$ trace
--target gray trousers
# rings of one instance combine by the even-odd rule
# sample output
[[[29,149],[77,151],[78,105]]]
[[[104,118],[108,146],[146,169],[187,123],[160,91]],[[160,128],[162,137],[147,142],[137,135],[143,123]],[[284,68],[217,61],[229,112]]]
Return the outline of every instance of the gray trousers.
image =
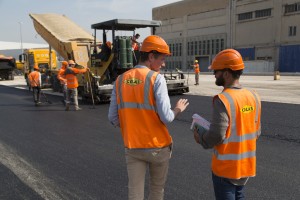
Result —
[[[41,91],[39,90],[41,90],[40,87],[32,87],[34,102],[36,103],[40,102]]]
[[[67,85],[65,84],[61,84],[62,91],[63,93],[64,101],[66,101],[67,91]]]
[[[68,88],[66,94],[66,105],[69,105],[70,104],[70,100],[72,97],[74,102],[75,108],[75,109],[79,108],[78,103],[78,93],[77,88],[71,88],[73,89]]]
[[[150,178],[150,191],[148,200],[163,200],[164,196],[164,188],[168,173],[169,161],[171,157],[171,146],[169,146],[161,149],[147,150],[125,149],[125,154],[127,167],[128,177],[128,200],[144,200],[144,196],[145,178],[147,168],[149,168]]]
[[[199,84],[199,73],[195,73],[195,83],[198,84]]]

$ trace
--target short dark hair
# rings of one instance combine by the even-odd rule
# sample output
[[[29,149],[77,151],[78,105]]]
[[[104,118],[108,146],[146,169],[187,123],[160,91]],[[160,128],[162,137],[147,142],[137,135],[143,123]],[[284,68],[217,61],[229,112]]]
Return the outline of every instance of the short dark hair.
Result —
[[[239,79],[243,72],[243,68],[242,70],[237,70],[235,71],[231,69],[227,68],[226,68],[224,69],[223,70],[223,71],[227,71],[231,73],[233,78],[235,79]]]
[[[135,36],[138,37],[140,37],[140,34],[137,33]]]
[[[155,58],[159,58],[158,57],[161,53],[154,51],[150,51],[152,52],[140,52],[140,61],[143,62],[147,61],[148,59],[149,54],[152,53],[153,53]]]

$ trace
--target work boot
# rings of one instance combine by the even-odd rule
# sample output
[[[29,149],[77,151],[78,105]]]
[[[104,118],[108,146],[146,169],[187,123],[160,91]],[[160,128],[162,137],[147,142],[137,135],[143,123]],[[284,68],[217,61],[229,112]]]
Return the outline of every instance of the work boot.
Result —
[[[69,103],[67,103],[66,106],[65,111],[69,111]]]

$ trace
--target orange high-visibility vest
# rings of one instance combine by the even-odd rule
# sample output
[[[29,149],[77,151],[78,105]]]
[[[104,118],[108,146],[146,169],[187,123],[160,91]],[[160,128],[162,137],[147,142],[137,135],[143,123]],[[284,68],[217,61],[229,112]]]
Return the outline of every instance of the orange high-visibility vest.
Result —
[[[200,71],[199,64],[194,64],[194,72],[196,73],[200,73]]]
[[[212,161],[212,170],[215,175],[222,177],[233,179],[239,179],[245,177],[252,177],[256,175],[256,142],[261,130],[260,122],[261,112],[261,106],[260,99],[256,92],[243,89],[225,89],[221,94],[217,95],[225,106],[229,119],[229,126],[227,130],[225,140],[220,144],[215,146]]]
[[[28,76],[31,87],[37,87],[41,85],[40,80],[40,72],[36,71],[32,71],[34,72],[31,72]]]
[[[133,41],[136,41],[136,37],[134,36],[133,35],[132,42],[132,49],[135,50],[139,50],[139,45],[135,42]]]
[[[78,81],[76,76],[76,74],[81,73],[82,73],[86,72],[87,68],[80,69],[67,67],[65,71],[64,70],[65,77],[67,81],[67,88],[72,89],[73,89],[78,87]]]
[[[154,83],[158,73],[146,68],[135,68],[120,75],[116,81],[116,92],[121,131],[125,147],[132,149],[133,148],[160,148],[168,146],[173,142],[165,124],[160,119],[156,111],[156,105],[154,93]]]
[[[58,73],[57,78],[58,79],[60,80],[60,83],[64,85],[65,84],[67,84],[67,81],[65,77],[65,73],[66,67],[62,66]]]

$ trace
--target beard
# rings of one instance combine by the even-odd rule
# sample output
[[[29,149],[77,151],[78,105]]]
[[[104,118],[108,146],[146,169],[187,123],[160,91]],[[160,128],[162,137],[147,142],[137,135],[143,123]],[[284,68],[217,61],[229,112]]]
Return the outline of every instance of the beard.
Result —
[[[223,76],[218,77],[220,78],[216,78],[215,84],[218,86],[224,86],[225,82],[225,78],[224,80]]]

